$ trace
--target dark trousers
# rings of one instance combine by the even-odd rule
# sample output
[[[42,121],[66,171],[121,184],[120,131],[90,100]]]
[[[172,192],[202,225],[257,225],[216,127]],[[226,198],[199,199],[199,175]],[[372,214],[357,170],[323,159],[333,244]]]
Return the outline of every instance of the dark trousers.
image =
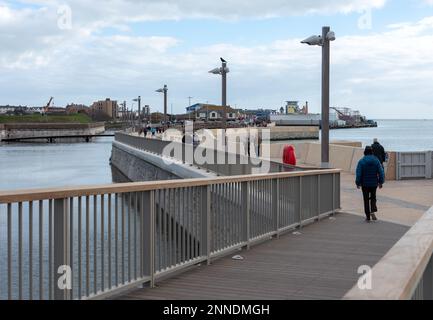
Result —
[[[373,213],[377,212],[377,201],[376,197],[377,187],[362,187],[363,196],[364,202],[364,208],[367,219],[371,219],[370,218],[371,213]]]

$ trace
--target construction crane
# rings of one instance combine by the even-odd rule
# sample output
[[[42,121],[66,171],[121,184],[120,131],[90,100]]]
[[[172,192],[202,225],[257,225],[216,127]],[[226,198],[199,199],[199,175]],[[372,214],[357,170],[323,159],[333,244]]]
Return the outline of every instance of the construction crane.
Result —
[[[44,114],[47,114],[50,106],[54,98],[55,97],[50,97],[49,101],[45,107],[44,108]]]

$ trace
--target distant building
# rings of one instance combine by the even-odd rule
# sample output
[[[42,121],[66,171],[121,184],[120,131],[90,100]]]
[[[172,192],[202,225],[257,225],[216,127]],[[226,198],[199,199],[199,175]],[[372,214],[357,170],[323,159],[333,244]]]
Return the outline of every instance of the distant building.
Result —
[[[11,106],[8,105],[4,106],[0,106],[0,114],[13,114],[15,111],[16,107],[15,106]]]
[[[91,107],[90,108],[93,114],[101,114],[106,116],[112,119],[114,119],[118,117],[118,106],[117,101],[111,100],[108,98],[105,100],[101,100],[93,103]]]
[[[204,106],[207,104],[197,103],[195,104],[190,106],[186,108],[187,113],[192,113],[196,112]]]
[[[71,103],[73,104],[68,104],[66,107],[66,113],[69,114],[84,113],[88,114],[90,113],[90,109],[89,107],[82,104],[75,104]]]
[[[224,111],[226,114],[226,119],[229,120],[235,120],[238,116],[238,115],[237,111],[229,106],[224,107],[222,106],[206,104],[198,104],[202,106],[201,107],[195,111],[196,119],[199,120],[222,120],[224,115]]]

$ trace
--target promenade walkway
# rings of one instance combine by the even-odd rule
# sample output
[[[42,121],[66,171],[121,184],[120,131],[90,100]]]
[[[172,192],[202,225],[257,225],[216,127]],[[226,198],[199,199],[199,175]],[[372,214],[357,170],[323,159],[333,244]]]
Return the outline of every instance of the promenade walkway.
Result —
[[[378,217],[383,220],[390,221],[406,225],[411,227],[433,204],[433,180],[404,180],[402,181],[387,181],[383,189],[378,191],[378,206],[379,210]],[[347,173],[341,173],[341,203],[344,211],[362,215],[364,211],[363,207],[362,192],[356,188],[354,180],[354,175]]]
[[[119,299],[340,299],[356,284],[359,277],[358,267],[362,265],[374,266],[408,229],[408,227],[384,221],[367,224],[359,216],[342,213],[307,226],[301,229],[299,234],[288,234],[243,251],[237,252],[245,259],[241,260],[232,259],[232,255],[215,261],[210,265],[193,266],[190,270],[158,283],[156,288],[138,289],[117,297]]]

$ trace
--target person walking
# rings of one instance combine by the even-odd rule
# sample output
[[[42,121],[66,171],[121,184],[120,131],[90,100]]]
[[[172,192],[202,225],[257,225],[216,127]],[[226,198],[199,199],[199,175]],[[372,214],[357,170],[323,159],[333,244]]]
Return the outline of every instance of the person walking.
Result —
[[[371,218],[377,220],[375,213],[377,212],[377,202],[376,195],[378,186],[381,190],[385,181],[383,166],[378,159],[373,153],[373,149],[371,146],[367,146],[364,152],[364,156],[358,163],[356,171],[356,185],[358,189],[362,189],[364,204],[364,209],[366,217],[366,221],[370,222]]]
[[[384,167],[383,164],[386,160],[386,153],[384,147],[379,143],[377,137],[376,139],[375,137],[374,142],[372,145],[373,153],[378,159],[382,166],[383,167]]]

